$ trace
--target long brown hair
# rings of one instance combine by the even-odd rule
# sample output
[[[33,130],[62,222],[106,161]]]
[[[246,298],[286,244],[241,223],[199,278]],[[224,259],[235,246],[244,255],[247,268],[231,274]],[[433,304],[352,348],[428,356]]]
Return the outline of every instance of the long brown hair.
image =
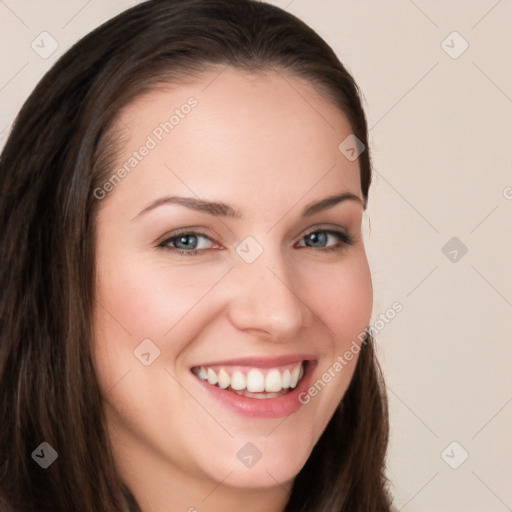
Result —
[[[326,43],[303,22],[279,8],[252,0],[150,0],[122,13],[90,33],[67,51],[42,79],[20,111],[0,159],[0,508],[1,512],[103,512],[140,510],[116,471],[104,422],[101,396],[91,354],[95,262],[94,233],[98,202],[93,192],[112,172],[112,158],[116,151],[111,129],[120,110],[137,96],[162,82],[173,83],[203,72],[210,67],[229,65],[236,69],[252,71],[272,69],[307,80],[346,114],[355,135],[368,148],[366,121],[356,83]],[[366,336],[352,381],[341,403],[295,481],[286,512],[349,512],[389,511],[384,465],[388,433],[386,397],[370,334]],[[44,470],[30,456],[43,441],[57,450],[58,460]],[[359,157],[362,195],[366,201],[371,180],[370,154],[367,148]]]

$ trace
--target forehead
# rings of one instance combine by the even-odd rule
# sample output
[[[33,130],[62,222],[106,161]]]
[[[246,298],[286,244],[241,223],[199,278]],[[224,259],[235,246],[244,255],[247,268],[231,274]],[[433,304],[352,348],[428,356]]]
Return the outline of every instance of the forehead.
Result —
[[[305,80],[290,76],[283,71],[244,72],[228,68],[221,68],[191,81],[177,85],[168,84],[139,97],[121,112],[117,125],[123,134],[115,170],[124,166],[128,172],[111,196],[127,193],[139,202],[153,200],[155,195],[164,191],[191,193],[205,198],[226,199],[231,190],[239,199],[230,203],[256,207],[259,201],[286,196],[297,201],[300,196],[314,197],[327,192],[347,190],[361,196],[358,161],[349,161],[337,148],[352,130],[344,113]]]

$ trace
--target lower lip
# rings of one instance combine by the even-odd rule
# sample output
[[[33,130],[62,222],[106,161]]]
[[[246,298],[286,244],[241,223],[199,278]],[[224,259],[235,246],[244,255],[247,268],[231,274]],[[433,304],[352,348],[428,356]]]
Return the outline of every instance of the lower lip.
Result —
[[[210,393],[212,397],[233,411],[242,416],[250,417],[273,418],[285,417],[295,412],[303,405],[299,400],[301,393],[307,390],[312,377],[313,370],[316,365],[316,361],[308,361],[306,365],[304,375],[296,388],[282,396],[273,398],[261,399],[245,397],[210,384],[200,379],[194,375],[194,377],[199,384]]]

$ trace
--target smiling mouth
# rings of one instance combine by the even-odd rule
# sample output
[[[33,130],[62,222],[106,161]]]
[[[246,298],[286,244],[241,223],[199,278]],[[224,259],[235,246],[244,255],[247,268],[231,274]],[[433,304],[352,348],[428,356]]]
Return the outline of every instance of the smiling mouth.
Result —
[[[192,372],[200,379],[211,385],[234,393],[238,395],[250,398],[263,399],[276,398],[287,394],[297,387],[304,375],[308,361],[302,361],[297,363],[289,364],[273,368],[262,368],[239,366],[200,366],[192,368]]]

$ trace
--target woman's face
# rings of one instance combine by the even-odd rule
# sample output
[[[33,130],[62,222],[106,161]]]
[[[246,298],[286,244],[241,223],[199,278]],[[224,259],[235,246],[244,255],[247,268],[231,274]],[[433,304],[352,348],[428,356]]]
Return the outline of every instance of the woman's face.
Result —
[[[247,74],[228,68],[221,73],[210,73],[191,83],[149,93],[124,109],[117,127],[123,131],[122,148],[112,172],[113,179],[95,192],[100,201],[96,235],[95,358],[115,458],[125,478],[145,482],[151,487],[162,481],[203,483],[205,489],[214,489],[218,483],[235,488],[269,488],[281,484],[286,488],[305,463],[347,389],[356,364],[358,337],[369,323],[372,304],[371,280],[361,234],[363,209],[358,160],[347,159],[338,147],[352,132],[346,117],[303,80],[274,72]],[[352,347],[352,360],[343,356]]]

